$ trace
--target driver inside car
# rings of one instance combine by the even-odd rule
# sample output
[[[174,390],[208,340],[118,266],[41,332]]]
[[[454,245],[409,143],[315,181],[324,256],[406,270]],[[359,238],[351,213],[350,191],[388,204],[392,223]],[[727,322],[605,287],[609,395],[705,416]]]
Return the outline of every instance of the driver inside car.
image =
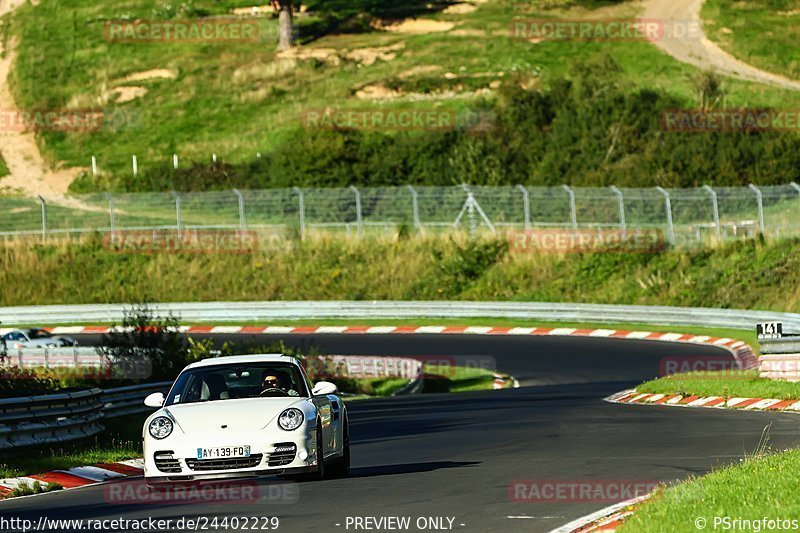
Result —
[[[262,379],[262,390],[259,396],[271,396],[276,395],[299,396],[299,393],[290,387],[282,387],[280,380],[275,374],[268,370],[264,372]]]

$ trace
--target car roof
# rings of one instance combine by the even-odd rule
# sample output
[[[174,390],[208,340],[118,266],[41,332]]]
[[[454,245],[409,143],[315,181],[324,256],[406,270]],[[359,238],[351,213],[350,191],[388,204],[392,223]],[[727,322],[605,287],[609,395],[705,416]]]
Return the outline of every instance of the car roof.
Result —
[[[296,358],[280,354],[253,354],[251,355],[241,355],[221,357],[206,359],[188,365],[186,369],[219,365],[232,364],[247,364],[263,362],[270,363],[287,363],[300,365]]]

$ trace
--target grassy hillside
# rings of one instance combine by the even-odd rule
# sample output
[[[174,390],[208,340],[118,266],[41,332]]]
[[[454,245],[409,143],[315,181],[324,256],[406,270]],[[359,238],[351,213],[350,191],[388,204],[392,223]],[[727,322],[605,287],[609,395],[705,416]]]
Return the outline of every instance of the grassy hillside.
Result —
[[[793,79],[800,79],[800,50],[797,46],[797,41],[800,36],[800,12],[796,0],[751,0],[736,2],[721,0],[708,0],[704,5],[702,13],[708,35],[724,49],[740,59],[764,70],[781,74]]]
[[[21,7],[8,30],[21,41],[12,81],[19,103],[28,108],[103,108],[116,120],[96,132],[43,132],[39,138],[50,159],[85,166],[94,153],[104,174],[98,181],[85,177],[74,186],[75,191],[167,189],[405,183],[535,183],[689,185],[705,182],[712,175],[718,184],[787,182],[798,178],[798,136],[794,133],[742,134],[664,134],[659,125],[661,109],[696,106],[703,86],[696,70],[672,60],[646,41],[528,41],[510,38],[514,18],[601,19],[635,17],[639,4],[627,1],[561,0],[525,3],[509,0],[468,3],[372,0],[310,3],[297,20],[302,47],[279,58],[274,47],[275,18],[257,18],[266,39],[256,43],[123,43],[106,41],[103,29],[107,19],[179,19],[224,14],[252,3],[239,0],[195,0],[175,9],[155,0],[56,0]],[[331,131],[304,128],[303,112],[330,106],[335,109],[488,111],[497,115],[496,128],[488,132],[454,131]],[[737,81],[726,82],[728,106],[800,106],[800,94]],[[139,157],[141,175],[135,180],[129,168],[132,153]],[[170,170],[173,152],[181,156],[181,170]],[[212,152],[222,159],[210,166]]]
[[[669,251],[655,254],[633,253],[600,253],[577,255],[522,255],[509,253],[505,242],[485,241],[469,244],[444,239],[343,241],[339,239],[310,242],[290,241],[247,255],[154,254],[149,255],[115,254],[96,242],[67,246],[9,246],[0,250],[0,305],[150,301],[185,301],[299,299],[443,299],[559,301],[748,308],[800,311],[800,241],[741,242],[702,251]]]

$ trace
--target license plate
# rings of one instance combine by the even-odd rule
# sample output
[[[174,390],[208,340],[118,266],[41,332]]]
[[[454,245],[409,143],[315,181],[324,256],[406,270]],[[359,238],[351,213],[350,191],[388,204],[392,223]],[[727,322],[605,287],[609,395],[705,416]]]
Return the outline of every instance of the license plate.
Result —
[[[231,458],[250,457],[250,446],[231,446],[229,447],[203,448],[197,448],[197,460],[224,458]]]

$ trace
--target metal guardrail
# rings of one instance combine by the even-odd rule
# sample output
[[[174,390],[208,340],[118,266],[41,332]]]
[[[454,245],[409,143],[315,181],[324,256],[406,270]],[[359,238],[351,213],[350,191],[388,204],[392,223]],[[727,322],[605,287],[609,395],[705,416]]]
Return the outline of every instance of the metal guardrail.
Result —
[[[94,435],[104,430],[102,420],[150,410],[143,402],[144,398],[152,392],[166,392],[172,382],[160,382],[103,390],[98,388],[68,393],[0,399],[0,449],[15,448],[28,445],[35,445],[74,440]]]
[[[790,381],[800,381],[800,335],[785,335],[778,333],[772,337],[759,336],[760,350],[759,365],[760,377]],[[790,329],[798,330],[790,325]]]
[[[143,404],[144,399],[151,393],[160,392],[166,394],[172,384],[172,380],[163,382],[149,383],[138,385],[108,389],[103,392],[102,399],[103,404],[102,409],[105,418],[114,418],[131,414],[146,412],[151,409]]]
[[[752,310],[623,305],[528,302],[415,301],[271,301],[256,302],[161,303],[149,305],[154,312],[161,315],[175,314],[185,322],[221,324],[261,321],[316,319],[365,319],[456,318],[506,318],[547,321],[649,324],[655,325],[693,326],[752,329],[756,322],[780,321],[787,326],[800,330],[800,314]],[[128,306],[123,304],[100,304],[95,305],[8,307],[0,308],[0,323],[21,325],[28,324],[120,323]],[[62,333],[68,333],[70,328],[64,327]]]
[[[104,429],[100,421],[103,417],[101,398],[103,392],[100,388],[70,393],[5,399],[0,399],[0,449],[73,440],[97,434]]]
[[[98,354],[96,348],[90,347],[31,348],[11,349],[3,353],[0,346],[0,366],[11,364],[22,367],[68,368],[85,367],[100,367],[108,364],[108,360]]]

